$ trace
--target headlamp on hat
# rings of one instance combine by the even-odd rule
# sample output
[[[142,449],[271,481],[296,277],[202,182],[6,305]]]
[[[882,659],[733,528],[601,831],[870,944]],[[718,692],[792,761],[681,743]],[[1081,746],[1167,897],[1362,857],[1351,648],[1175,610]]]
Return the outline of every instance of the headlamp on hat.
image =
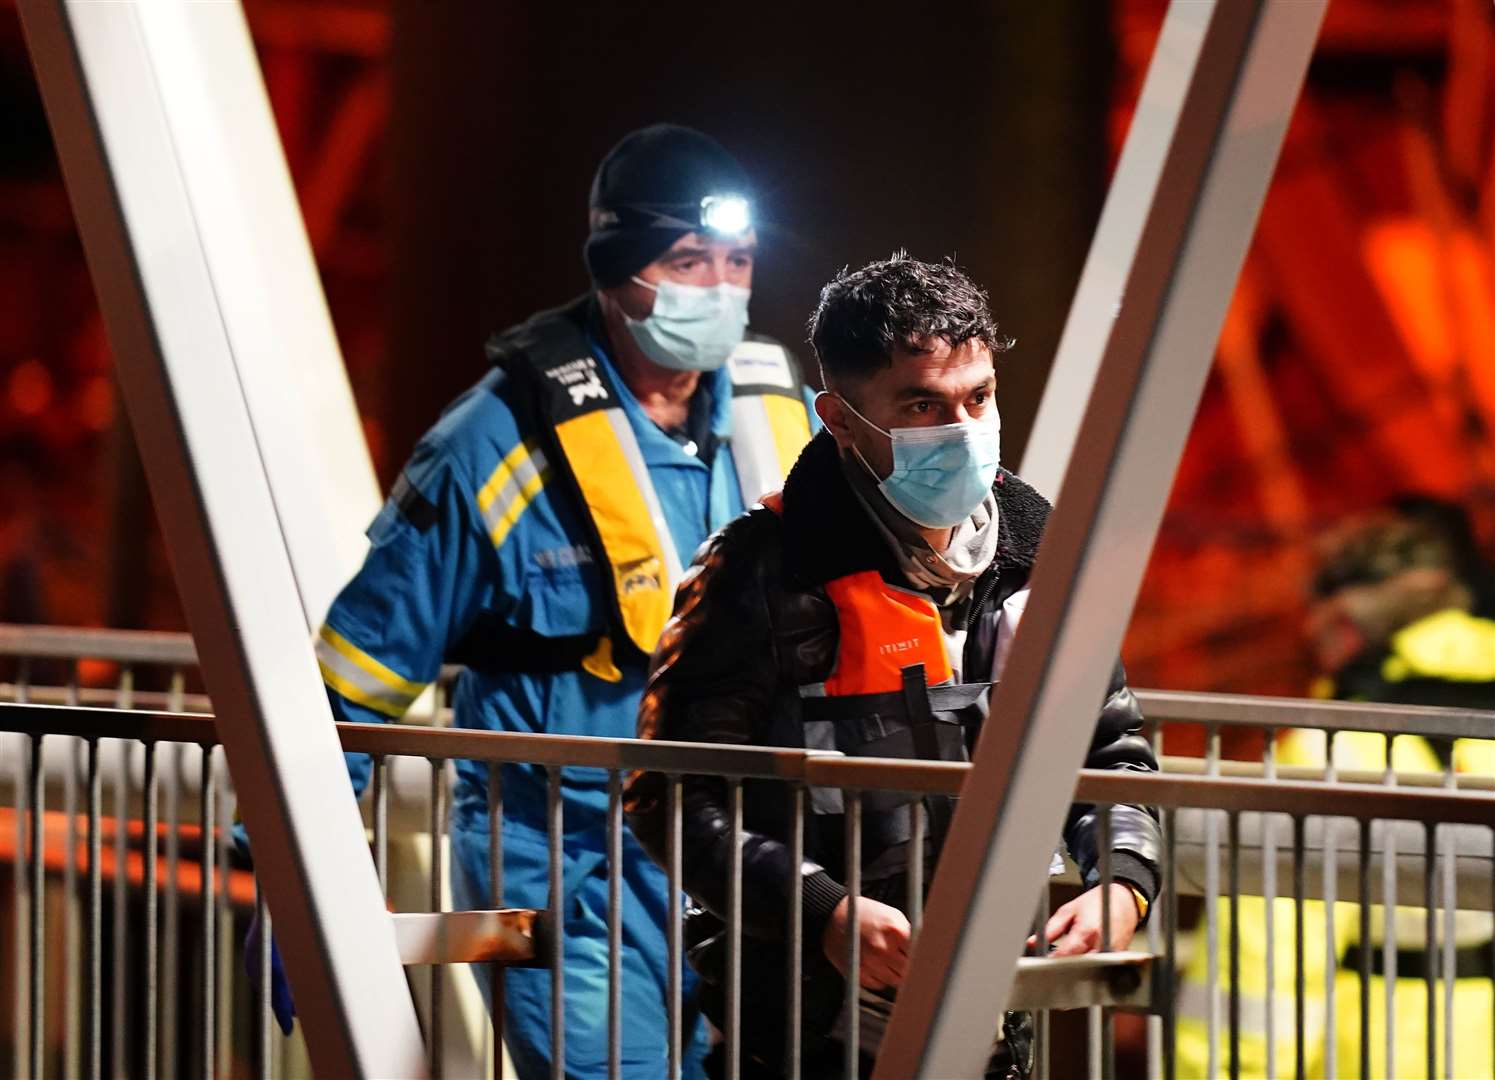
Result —
[[[711,234],[733,236],[742,234],[752,227],[751,207],[747,199],[733,192],[706,196],[697,204],[631,204],[610,208],[594,208],[590,215],[590,226],[593,231],[619,227],[653,227],[704,231]]]

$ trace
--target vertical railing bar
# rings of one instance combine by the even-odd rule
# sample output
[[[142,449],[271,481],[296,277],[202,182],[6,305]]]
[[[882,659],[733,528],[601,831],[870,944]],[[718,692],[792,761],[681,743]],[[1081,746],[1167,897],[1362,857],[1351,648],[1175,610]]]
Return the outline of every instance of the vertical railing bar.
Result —
[[[1177,1035],[1176,1006],[1179,981],[1177,965],[1178,915],[1176,829],[1176,809],[1169,807],[1164,810],[1165,883],[1163,890],[1165,928],[1164,932],[1166,955],[1162,1026],[1163,1080],[1177,1080]]]
[[[1164,1027],[1162,1018],[1156,1010],[1151,1010],[1146,1018],[1147,1038],[1147,1070],[1148,1080],[1162,1080]],[[1163,955],[1161,914],[1154,912],[1152,917],[1148,919],[1146,929],[1148,951],[1155,957]],[[1154,738],[1156,753],[1160,748],[1161,738]],[[1163,880],[1160,876],[1160,886]]]
[[[1425,929],[1424,962],[1424,974],[1426,997],[1426,1076],[1430,1079],[1437,1076],[1438,1017],[1437,970],[1438,964],[1436,875],[1437,861],[1437,831],[1435,823],[1429,822],[1425,824],[1424,881]]]
[[[1101,917],[1100,952],[1111,952],[1113,944],[1111,928],[1113,871],[1112,862],[1112,820],[1113,808],[1109,804],[1096,806],[1098,832],[1097,843],[1101,893]],[[1110,1009],[1098,1006],[1092,1013],[1098,1021],[1100,1045],[1100,1074],[1104,1080],[1113,1080],[1115,1073],[1114,1048],[1114,1017]]]
[[[550,946],[551,990],[550,1010],[551,1032],[551,1073],[553,1080],[565,1080],[564,927],[567,899],[564,892],[563,863],[563,825],[562,773],[560,767],[552,766],[547,769],[548,780],[547,801],[548,866],[548,903],[551,925]]]
[[[1050,1073],[1050,1011],[1045,1009],[1039,1011],[1035,1019],[1035,1073],[1039,1080],[1046,1080]],[[1047,934],[1047,926],[1050,916],[1050,891],[1049,872],[1046,868],[1044,880],[1040,893],[1035,941],[1035,955],[1046,956],[1050,950]]]
[[[211,1080],[216,1066],[215,1040],[216,1032],[216,959],[215,948],[216,912],[215,908],[216,870],[216,780],[213,765],[213,746],[205,743],[202,748],[200,790],[201,853],[200,862],[203,978],[201,988],[203,1014],[201,1018],[202,1056],[202,1073],[205,1080]]]
[[[1446,1080],[1454,1079],[1456,1034],[1458,1027],[1455,990],[1457,979],[1457,919],[1458,899],[1455,833],[1445,831],[1442,859],[1443,885],[1444,939],[1442,945],[1443,966],[1442,971],[1444,1001],[1443,1022],[1444,1064],[1443,1074]]]
[[[23,744],[30,745],[23,735],[6,733],[6,738],[16,743],[16,753],[10,775],[15,796],[11,802],[15,812],[15,865],[10,876],[10,910],[13,916],[10,931],[10,954],[15,960],[10,983],[15,989],[15,1004],[10,1025],[15,1052],[14,1080],[25,1080],[27,1063],[23,1049],[31,1014],[30,983],[27,977],[27,962],[30,943],[31,894],[29,877],[24,871],[27,842],[28,783],[27,774],[30,769],[30,755],[18,748]],[[21,671],[25,671],[25,661],[21,660]]]
[[[27,1056],[23,1046],[29,1045],[30,989],[27,965],[30,947],[30,922],[35,898],[30,894],[29,875],[23,870],[29,839],[29,779],[31,742],[23,733],[6,735],[17,746],[12,773],[14,796],[15,863],[12,876],[13,894],[13,984],[15,988],[13,1016],[14,1074],[18,1080],[26,1076]],[[20,704],[29,701],[30,659],[23,657],[18,659],[15,700]]]
[[[232,912],[230,844],[226,842],[218,843],[217,850],[218,887],[216,892],[217,920],[217,994],[216,1005],[217,1027],[217,1076],[229,1076],[232,1066],[234,1006],[234,961],[236,945]],[[223,755],[219,766],[220,776],[217,782],[217,820],[221,827],[232,822],[234,807],[232,780]]]
[[[374,857],[381,896],[388,899],[388,786],[387,761],[383,755],[373,755],[372,760],[372,809],[374,840]]]
[[[273,1072],[273,1035],[276,1025],[272,1010],[273,976],[273,929],[269,912],[261,886],[255,881],[255,901],[256,915],[261,933],[257,955],[255,959],[258,991],[255,997],[258,1017],[258,1070],[261,1080],[269,1080]]]
[[[1455,1035],[1457,1028],[1455,984],[1457,979],[1457,876],[1455,835],[1447,832],[1442,858],[1444,933],[1442,948],[1442,973],[1444,1000],[1443,1021],[1444,1066],[1443,1073],[1446,1080],[1453,1080],[1455,1063]],[[1451,752],[1444,776],[1444,787],[1449,790],[1456,790],[1458,786],[1455,757]]]
[[[1275,814],[1263,813],[1260,817],[1262,833],[1264,932],[1266,941],[1264,978],[1265,982],[1264,1036],[1265,1042],[1265,1075],[1268,1080],[1276,1080],[1276,936],[1275,902],[1277,894],[1277,819]],[[1263,755],[1263,775],[1266,780],[1273,781],[1277,777],[1276,728],[1266,728]]]
[[[1383,828],[1382,883],[1383,898],[1383,982],[1385,997],[1384,1033],[1387,1069],[1394,1069],[1396,1060],[1395,1045],[1396,1008],[1395,997],[1397,978],[1397,932],[1395,915],[1397,898],[1397,859],[1394,822],[1387,821]],[[1386,734],[1385,739],[1385,768],[1382,782],[1387,786],[1395,786],[1397,781],[1394,766],[1394,734]]]
[[[1228,966],[1229,970],[1228,1005],[1229,1073],[1231,1080],[1239,1080],[1241,1073],[1240,1046],[1240,1014],[1241,1008],[1240,979],[1240,826],[1238,813],[1230,812],[1227,817],[1228,839],[1228,884],[1230,925],[1228,935]]]
[[[110,1041],[113,1072],[127,1071],[127,1033],[128,941],[129,897],[127,872],[130,808],[129,801],[132,743],[120,741],[118,745],[117,766],[114,778],[114,827],[113,844],[115,872],[112,884],[112,921],[110,1010],[111,1020]],[[126,663],[121,669],[116,689],[115,707],[130,710],[134,705],[134,667]],[[154,1009],[152,1003],[146,1006],[150,1013],[147,1023],[154,1024]],[[146,893],[152,890],[153,884],[147,880]]]
[[[43,735],[32,735],[31,740],[31,766],[29,800],[31,815],[31,888],[32,902],[29,953],[31,971],[29,993],[30,1076],[35,1080],[42,1080],[45,1045],[44,1016],[45,976],[44,938],[46,897],[45,860],[45,812]]]
[[[1091,1080],[1101,1080],[1102,1073],[1103,1043],[1099,1007],[1091,1006],[1086,1009],[1086,1053],[1087,1063],[1086,1076]]]
[[[1359,955],[1360,1057],[1360,1080],[1370,1080],[1370,1049],[1372,1032],[1370,1017],[1371,985],[1371,916],[1372,912],[1371,859],[1371,819],[1361,819],[1359,823],[1359,849],[1358,853],[1359,931],[1360,950]]]
[[[611,770],[608,779],[608,811],[607,834],[608,882],[607,931],[608,943],[607,1067],[609,1080],[619,1080],[621,1075],[622,1001],[621,983],[622,901],[623,858],[622,851],[622,776],[617,770]]]
[[[79,1075],[80,1020],[84,1011],[80,1000],[80,957],[77,866],[79,848],[77,790],[81,765],[82,740],[75,737],[63,737],[63,776],[64,856],[62,867],[60,918],[61,945],[60,970],[62,989],[62,1075],[72,1078]],[[64,700],[68,706],[77,706],[79,699],[79,672],[77,659],[68,662]]]
[[[153,1080],[156,1070],[156,1046],[158,977],[157,882],[157,843],[159,799],[157,776],[157,746],[155,742],[146,742],[143,747],[143,830],[142,841],[143,861],[142,892],[144,911],[144,999],[141,1003],[144,1015],[141,1051],[144,1080]],[[116,863],[117,878],[126,877],[123,860]],[[122,765],[119,785],[123,787],[128,768]],[[123,1070],[122,1058],[116,1058],[115,1073]],[[118,819],[117,828],[122,831],[126,819],[122,816]],[[122,1038],[116,1045],[123,1046]]]
[[[488,776],[489,879],[491,902],[496,909],[505,909],[504,894],[503,793],[501,766],[497,763],[488,763]],[[493,1080],[503,1080],[503,1053],[505,970],[500,964],[489,964],[490,992],[493,1039],[492,1058]]]
[[[803,881],[805,790],[802,785],[796,783],[791,786],[792,809],[791,852],[792,877],[788,913],[788,943],[786,1000],[789,1024],[784,1071],[789,1080],[800,1080],[802,1045],[802,1013],[801,990],[803,938]]]
[[[181,803],[187,775],[187,744],[172,744],[172,758],[167,771],[165,849],[165,893],[163,919],[161,971],[165,975],[157,980],[161,993],[159,1044],[153,1051],[158,1054],[162,1080],[176,1080],[178,1061],[178,999],[177,988],[181,964],[181,922],[180,871]],[[168,711],[181,711],[185,688],[185,673],[180,669],[174,669],[171,674],[168,702]]]
[[[907,885],[907,912],[911,926],[911,943],[916,940],[922,926],[925,883],[926,811],[923,799],[916,799],[909,806],[911,825],[909,853],[910,857]]]
[[[845,1009],[846,1023],[844,1047],[844,1074],[847,1080],[853,1080],[860,1076],[860,969],[861,959],[858,906],[861,883],[862,811],[861,792],[847,789],[843,794],[845,806],[845,851],[847,899],[846,984]]]
[[[1305,917],[1305,818],[1301,815],[1293,815],[1294,950],[1295,1074],[1298,1080],[1305,1080],[1307,1074]]]
[[[1219,945],[1219,863],[1220,855],[1219,814],[1208,811],[1205,816],[1205,895],[1204,899],[1206,931],[1206,1005],[1207,1064],[1206,1075],[1217,1078],[1220,1074],[1220,1023],[1221,1019]],[[1220,772],[1220,733],[1218,725],[1207,725],[1206,762],[1206,775],[1215,776]]]
[[[681,859],[682,835],[682,791],[680,777],[669,774],[667,800],[669,823],[667,841],[668,914],[667,927],[668,999],[667,1003],[668,1061],[668,1080],[680,1080],[682,1073],[682,1029],[683,936],[681,903],[682,885]]]
[[[729,780],[729,802],[731,857],[728,887],[726,1021],[725,1041],[727,1072],[727,1080],[739,1080],[741,1072],[742,951],[743,893],[743,782],[739,777]]]
[[[430,758],[429,829],[430,856],[429,909],[433,914],[443,911],[443,890],[445,871],[443,842],[446,831],[445,802],[445,761],[438,758]],[[443,1039],[444,1004],[443,967],[437,963],[430,967],[429,1000],[429,1029],[427,1033],[428,1068],[432,1080],[440,1080],[444,1070]]]
[[[86,1054],[86,1075],[92,1079],[102,1076],[102,900],[101,775],[99,757],[99,738],[87,739],[87,796],[88,836],[86,958],[87,979]],[[124,828],[124,822],[116,822],[116,828]],[[124,867],[116,867],[116,873],[124,873]]]
[[[1339,819],[1327,816],[1322,819],[1323,839],[1323,903],[1325,918],[1325,1014],[1324,1059],[1326,1076],[1337,1076],[1337,991],[1338,947],[1336,917],[1337,885],[1337,828]],[[1337,782],[1337,767],[1335,762],[1336,738],[1337,732],[1331,729],[1326,732],[1325,761],[1325,781],[1329,783]]]

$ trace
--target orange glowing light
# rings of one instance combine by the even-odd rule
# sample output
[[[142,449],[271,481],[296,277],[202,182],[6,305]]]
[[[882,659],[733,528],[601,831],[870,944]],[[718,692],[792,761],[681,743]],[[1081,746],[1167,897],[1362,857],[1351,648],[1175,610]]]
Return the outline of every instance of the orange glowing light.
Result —
[[[88,379],[80,390],[78,396],[78,415],[81,423],[90,431],[99,432],[106,430],[111,425],[114,415],[114,391],[110,380],[106,376],[98,375]]]
[[[54,390],[52,377],[47,369],[39,360],[31,359],[18,364],[11,372],[7,387],[7,395],[12,411],[23,417],[36,417],[46,411],[51,404]]]

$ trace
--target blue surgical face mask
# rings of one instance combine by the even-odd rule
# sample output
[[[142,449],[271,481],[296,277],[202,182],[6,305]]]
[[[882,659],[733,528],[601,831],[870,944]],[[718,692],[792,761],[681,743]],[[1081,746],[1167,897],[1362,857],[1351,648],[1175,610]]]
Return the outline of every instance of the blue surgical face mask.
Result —
[[[707,372],[718,370],[744,338],[748,317],[747,311],[751,290],[724,282],[712,287],[688,285],[667,281],[649,283],[635,276],[632,281],[655,292],[653,311],[641,321],[625,317],[627,327],[640,349],[655,363],[673,370]]]
[[[993,407],[991,419],[927,427],[897,427],[890,430],[879,428],[843,399],[843,404],[866,425],[891,439],[893,467],[888,477],[878,481],[878,489],[894,508],[917,525],[929,528],[953,528],[971,515],[989,495],[1000,463],[1000,416]],[[853,444],[853,452],[873,476],[877,475]]]

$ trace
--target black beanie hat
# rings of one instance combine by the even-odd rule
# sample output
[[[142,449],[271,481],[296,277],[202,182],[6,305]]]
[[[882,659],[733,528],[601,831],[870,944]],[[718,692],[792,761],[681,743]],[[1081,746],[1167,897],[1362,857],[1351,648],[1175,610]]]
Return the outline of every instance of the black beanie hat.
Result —
[[[657,124],[629,133],[603,158],[594,177],[589,200],[591,228],[583,254],[594,284],[601,289],[618,285],[657,258],[680,238],[698,227],[683,223],[698,221],[702,199],[715,195],[734,195],[750,198],[747,176],[738,161],[713,138],[691,128],[670,124]]]

